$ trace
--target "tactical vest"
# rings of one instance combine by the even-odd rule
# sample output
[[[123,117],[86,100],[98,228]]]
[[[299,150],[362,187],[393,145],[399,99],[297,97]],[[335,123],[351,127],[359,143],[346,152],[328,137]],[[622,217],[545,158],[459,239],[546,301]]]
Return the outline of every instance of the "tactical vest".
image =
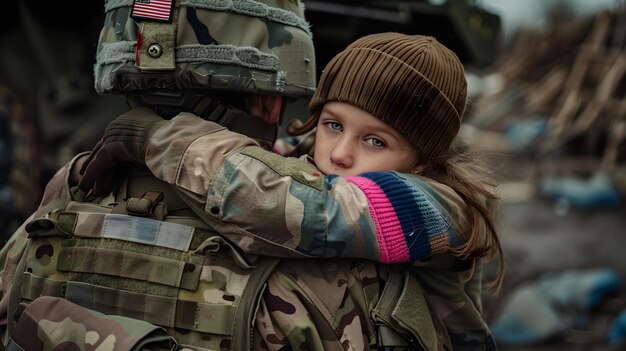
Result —
[[[116,194],[96,202],[81,201],[84,194],[77,189],[65,189],[66,195],[43,210],[26,227],[30,241],[18,268],[9,310],[11,314],[18,310],[17,301],[26,306],[42,296],[59,297],[85,308],[107,315],[128,317],[162,327],[178,344],[169,348],[190,348],[196,350],[250,350],[253,321],[266,279],[275,269],[278,259],[245,255],[201,220],[203,209],[192,209],[178,197],[171,186],[145,173],[131,176]],[[436,342],[430,314],[419,285],[406,273],[390,274],[389,281],[372,313],[373,321],[379,325],[379,343],[382,349],[408,349],[407,338],[424,349],[430,349]],[[9,334],[14,325],[9,320]]]
[[[166,328],[168,334],[176,339],[179,347],[189,347],[200,350],[221,349],[241,350],[250,348],[250,326],[255,313],[254,306],[260,295],[266,278],[272,271],[278,260],[265,258],[261,260],[243,256],[238,250],[210,228],[178,200],[174,209],[163,199],[174,199],[175,195],[169,185],[147,176],[132,177],[132,184],[125,184],[115,196],[96,203],[76,201],[77,193],[74,188],[64,206],[53,210],[27,224],[30,242],[21,264],[24,270],[14,286],[22,288],[11,293],[19,295],[20,301],[29,303],[40,296],[57,296],[89,309],[109,315],[120,315],[145,321]],[[143,187],[153,189],[139,196],[134,192]]]

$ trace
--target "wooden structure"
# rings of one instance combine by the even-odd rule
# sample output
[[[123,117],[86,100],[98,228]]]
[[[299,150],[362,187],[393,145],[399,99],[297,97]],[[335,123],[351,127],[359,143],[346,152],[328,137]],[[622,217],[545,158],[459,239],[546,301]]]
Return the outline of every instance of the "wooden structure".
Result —
[[[547,128],[545,134],[531,145],[527,153],[533,160],[538,174],[557,172],[563,174],[579,173],[593,174],[599,172],[610,173],[626,165],[626,1],[619,10],[601,12],[588,19],[559,23],[542,32],[520,33],[512,47],[491,70],[503,79],[502,90],[489,96],[479,96],[468,120],[483,128],[501,130],[513,119],[541,116],[547,120]]]

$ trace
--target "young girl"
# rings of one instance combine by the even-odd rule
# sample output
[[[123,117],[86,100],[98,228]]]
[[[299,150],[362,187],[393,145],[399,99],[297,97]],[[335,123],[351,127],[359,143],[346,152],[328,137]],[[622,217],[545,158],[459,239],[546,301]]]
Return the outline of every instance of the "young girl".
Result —
[[[303,125],[296,120],[287,130],[290,135],[302,135],[315,128],[314,165],[327,175],[354,176],[368,172],[391,171],[415,174],[448,186],[456,192],[467,205],[467,219],[472,229],[456,252],[463,258],[491,258],[498,254],[500,259],[500,269],[494,282],[499,288],[503,277],[503,263],[502,250],[494,224],[494,219],[498,197],[485,169],[480,166],[477,158],[461,140],[452,143],[459,130],[467,99],[467,86],[463,67],[454,53],[431,37],[402,35],[398,33],[380,33],[359,39],[332,59],[324,70],[317,90],[309,106],[312,115]]]
[[[210,225],[247,253],[285,257],[361,258],[365,261],[319,260],[319,265],[311,265],[309,260],[285,260],[272,275],[257,315],[257,333],[263,345],[282,346],[287,338],[292,347],[303,346],[322,349],[363,349],[371,346],[375,301],[387,278],[379,266],[372,263],[413,263],[410,268],[429,304],[425,313],[431,313],[436,342],[421,334],[419,343],[426,349],[496,349],[481,314],[479,268],[482,262],[500,254],[500,270],[493,283],[500,285],[503,276],[501,248],[493,221],[497,196],[463,146],[453,143],[461,124],[467,98],[467,87],[463,67],[454,53],[431,37],[388,33],[365,36],[347,47],[327,64],[309,108],[313,116],[304,124],[291,125],[290,132],[301,135],[317,127],[313,158],[309,164],[263,150],[251,139],[184,112],[166,123],[141,110],[120,118],[109,127],[117,131],[131,125],[141,116],[147,120],[148,144],[120,152],[116,148],[127,147],[106,134],[93,153],[81,186],[90,187],[94,178],[113,163],[112,156],[143,160],[157,177],[183,190],[179,195],[205,209]]]

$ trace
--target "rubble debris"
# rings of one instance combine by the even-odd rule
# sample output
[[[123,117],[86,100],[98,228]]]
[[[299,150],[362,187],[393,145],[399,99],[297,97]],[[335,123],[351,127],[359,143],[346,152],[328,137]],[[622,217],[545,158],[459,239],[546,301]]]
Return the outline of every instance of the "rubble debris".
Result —
[[[508,48],[504,48],[501,58],[485,72],[485,81],[498,81],[490,89],[484,89],[474,96],[471,110],[465,122],[489,131],[499,131],[509,139],[512,150],[530,160],[529,164],[534,168],[532,181],[540,188],[545,179],[579,177],[592,179],[599,174],[607,175],[614,188],[625,189],[623,172],[626,164],[626,1],[619,9],[601,11],[588,18],[556,18],[543,30],[523,30],[518,33]]]

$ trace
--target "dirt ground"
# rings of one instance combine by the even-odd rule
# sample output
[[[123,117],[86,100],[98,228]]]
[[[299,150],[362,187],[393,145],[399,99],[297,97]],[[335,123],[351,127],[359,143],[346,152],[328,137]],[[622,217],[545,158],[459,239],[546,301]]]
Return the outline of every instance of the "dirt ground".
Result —
[[[501,233],[506,255],[507,273],[505,284],[500,294],[496,297],[488,295],[484,300],[488,321],[493,321],[498,314],[507,298],[520,286],[531,283],[544,274],[549,273],[604,268],[616,270],[622,278],[626,277],[626,256],[623,251],[626,247],[625,214],[623,208],[589,212],[576,211],[563,215],[558,215],[550,202],[535,199],[514,203],[507,203],[502,206]],[[589,323],[586,329],[570,329],[563,335],[547,343],[525,347],[506,347],[501,344],[500,349],[511,350],[613,350],[606,341],[607,334],[610,324],[619,313],[626,308],[626,293],[622,290],[620,293],[609,297],[596,309],[588,313]]]
[[[486,294],[484,298],[485,311],[488,322],[492,323],[503,307],[508,297],[525,284],[531,284],[544,274],[595,269],[612,269],[626,282],[626,206],[616,206],[605,208],[578,209],[572,208],[566,209],[559,206],[552,199],[548,199],[539,194],[533,175],[533,164],[527,159],[501,152],[491,161],[501,178],[503,201],[499,222],[500,233],[505,252],[507,267],[505,284],[499,295]],[[618,293],[607,296],[599,306],[585,315],[587,322],[584,327],[569,329],[563,334],[536,345],[510,346],[499,344],[500,350],[526,351],[532,350],[625,350],[626,346],[610,346],[607,340],[607,333],[611,324],[620,312],[626,309],[626,293],[622,287]]]

